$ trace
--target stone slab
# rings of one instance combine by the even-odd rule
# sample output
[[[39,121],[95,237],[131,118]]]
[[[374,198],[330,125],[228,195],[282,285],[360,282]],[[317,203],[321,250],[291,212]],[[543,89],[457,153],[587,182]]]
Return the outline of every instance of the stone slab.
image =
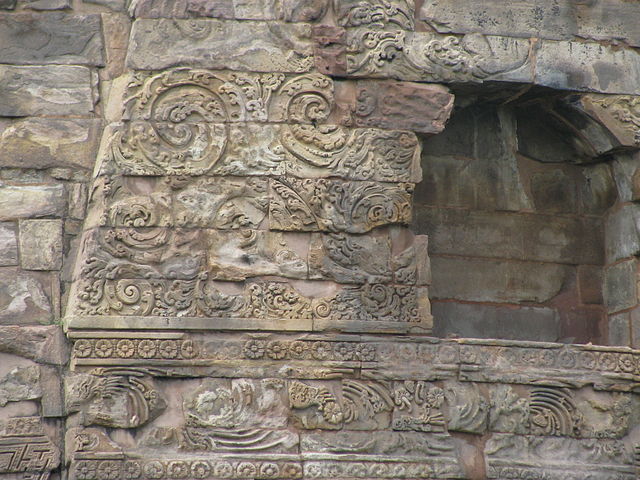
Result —
[[[285,72],[300,73],[309,71],[313,67],[311,33],[311,26],[304,24],[285,24],[257,22],[251,24],[231,22],[220,20],[167,20],[139,19],[133,24],[127,60],[128,67],[135,69],[159,69],[186,64],[207,68],[256,71],[263,72]],[[159,44],[166,45],[162,50],[153,47]]]
[[[61,10],[68,9],[72,9],[71,0],[27,0],[27,3],[25,4],[25,8],[38,11]]]
[[[18,0],[0,0],[0,10],[11,10],[15,8],[17,1]]]
[[[0,222],[0,266],[10,266],[18,264],[17,233],[16,224],[13,222]]]
[[[604,295],[605,305],[609,314],[633,307],[638,304],[637,273],[637,260],[630,259],[605,268],[604,275]]]
[[[40,169],[56,167],[65,167],[87,169],[91,169],[95,161],[99,139],[100,123],[98,119],[69,120],[65,119],[26,118],[14,120],[0,120],[0,167],[23,168],[27,165],[31,168]]]
[[[416,215],[413,225],[417,233],[429,234],[430,240],[430,254],[463,255],[574,264],[603,264],[603,240],[602,225],[598,219],[581,218],[577,217],[478,211],[449,208],[429,207],[418,205],[414,207]]]
[[[0,52],[0,63],[11,64],[78,64],[98,66],[104,65],[103,54],[103,48],[100,15],[69,15],[56,12],[39,14],[23,13],[12,15],[0,15],[0,44],[4,45]]]
[[[612,168],[619,198],[623,202],[628,202],[640,199],[640,185],[638,184],[640,180],[640,154],[621,154],[617,156],[612,163]]]
[[[607,217],[605,227],[605,245],[606,259],[607,263],[613,263],[621,259],[631,257],[640,253],[640,205],[629,203],[612,212]]]
[[[67,363],[68,359],[69,351],[64,333],[59,326],[31,326],[21,325],[19,326],[0,326],[0,352],[4,354],[16,355],[43,364],[62,365]]]
[[[576,3],[569,0],[550,2],[543,0],[524,0],[507,4],[500,0],[481,0],[472,4],[451,0],[429,0],[424,2],[416,17],[440,32],[467,33],[482,31],[488,34],[555,39],[571,39],[575,36],[604,40],[619,39],[634,46],[640,45],[640,28],[635,20],[640,16],[640,6],[634,2],[621,2],[614,0],[600,0]]]
[[[56,219],[40,219],[36,220],[28,219],[19,221],[20,237],[20,263],[23,269],[28,270],[59,270],[62,266],[62,255],[63,251],[62,238],[62,220]]]
[[[59,65],[37,66],[22,66],[0,65],[0,115],[8,117],[38,115],[75,115],[84,116],[93,111],[94,103],[92,86],[93,82],[93,77],[90,69],[82,66],[67,66]]]
[[[205,17],[225,19],[262,20],[283,20],[293,22],[307,22],[319,20],[325,13],[329,4],[329,0],[176,0],[169,2],[162,0],[138,0],[130,6],[130,14],[137,18],[174,18]]]
[[[59,217],[63,216],[66,206],[66,194],[64,186],[60,184],[56,185],[26,186],[10,186],[0,184],[0,221],[15,219],[35,217],[54,216]]]
[[[515,143],[516,117],[508,110],[473,106],[455,112],[442,133],[425,139],[423,143],[422,161],[424,169],[424,180],[416,189],[416,202],[437,205],[472,208],[482,210],[519,211],[533,209],[533,203],[525,188],[525,177],[521,175],[515,152],[517,147]]]
[[[459,257],[441,257],[436,255],[431,257],[433,279],[430,292],[432,299],[451,299],[484,302],[511,303],[530,302],[542,303],[551,299],[561,291],[569,269],[561,265],[512,261],[506,262],[497,260]]]
[[[0,268],[0,325],[34,325],[51,323],[54,317],[51,295],[51,278],[48,274],[32,272],[23,272],[15,267]]]
[[[560,332],[560,317],[556,311],[550,308],[542,307],[521,307],[516,309],[512,308],[480,304],[467,304],[433,301],[432,306],[432,313],[434,317],[434,335],[443,338],[450,336],[474,338],[494,338],[548,342],[558,341]]]
[[[453,107],[453,97],[446,88],[439,85],[427,85],[409,82],[371,81],[357,81],[355,95],[354,119],[355,125],[384,128],[394,128],[434,134],[443,130]]]
[[[94,4],[106,7],[114,11],[124,11],[126,6],[127,2],[126,0],[83,0],[83,4],[84,3]]]
[[[630,317],[629,311],[608,316],[608,327],[607,331],[608,335],[608,344],[611,345],[630,346],[632,342],[631,332]]]
[[[640,93],[640,53],[632,49],[600,45],[595,43],[565,42],[558,42],[542,40],[536,53],[535,84],[561,90],[573,90],[614,94],[629,94],[636,95]]]

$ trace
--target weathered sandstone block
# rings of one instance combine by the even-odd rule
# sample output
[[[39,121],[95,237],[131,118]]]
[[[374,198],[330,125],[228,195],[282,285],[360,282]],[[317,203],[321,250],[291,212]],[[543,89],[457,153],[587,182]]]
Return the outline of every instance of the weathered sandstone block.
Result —
[[[78,120],[29,118],[10,121],[0,121],[0,167],[22,168],[27,165],[31,168],[69,167],[76,168],[91,169],[95,161],[99,137],[100,120]]]
[[[479,304],[465,304],[434,301],[432,305],[432,312],[434,316],[434,334],[440,337],[455,335],[459,337],[478,338],[500,338],[518,340],[558,341],[560,332],[560,319],[558,313],[552,309],[544,307],[522,307],[517,309]]]
[[[7,220],[23,218],[51,216],[59,217],[63,215],[66,207],[66,195],[64,185],[22,186],[9,186],[0,184],[0,220]]]
[[[80,66],[60,66],[56,65],[42,66],[20,66],[0,65],[0,116],[6,116],[10,117],[36,115],[76,115],[85,116],[93,111],[94,101],[92,88],[93,82],[93,76],[90,69]]]
[[[536,55],[536,62],[534,82],[539,85],[560,89],[597,92],[613,94],[640,94],[640,53],[633,49],[617,48],[591,43],[569,42],[557,42],[542,40]]]
[[[48,324],[52,322],[54,315],[51,299],[51,289],[52,279],[48,274],[32,272],[22,272],[15,268],[0,268],[0,324],[7,325],[15,324],[26,325]]]
[[[530,0],[506,3],[499,0],[483,0],[471,4],[467,4],[453,0],[430,0],[423,3],[418,13],[418,19],[424,21],[441,33],[470,33],[480,31],[490,34],[553,39],[559,40],[571,39],[575,36],[606,40],[613,38],[620,39],[634,46],[638,46],[640,41],[640,29],[634,19],[640,15],[640,6],[631,2],[620,2],[613,0],[599,0],[592,2],[577,3],[566,0],[550,3],[538,0]]]
[[[102,53],[103,48],[100,15],[66,15],[59,13],[0,15],[0,43],[3,47],[0,53],[0,63],[11,64],[80,64],[100,66],[104,64]]]
[[[613,313],[633,307],[638,303],[638,273],[637,260],[631,259],[604,268],[604,297],[606,308],[609,313]]]
[[[308,22],[320,19],[326,11],[329,4],[328,0],[193,0],[177,0],[170,2],[163,0],[137,0],[129,6],[130,14],[137,18],[160,18],[164,17],[173,18],[206,17],[225,19],[263,20],[282,20],[292,22]]]
[[[284,24],[257,22],[250,24],[238,23],[221,20],[162,20],[139,19],[133,25],[127,63],[130,67],[136,69],[159,69],[182,64],[211,68],[268,72],[306,72],[311,70],[313,63],[312,55],[311,26],[304,24]],[[153,48],[160,43],[166,46],[162,49]]]
[[[433,278],[431,290],[431,299],[453,299],[484,302],[515,303],[526,301],[541,303],[551,299],[560,292],[567,274],[567,267],[554,264],[524,264],[517,262],[506,262],[487,259],[433,256],[431,260],[433,271]]]
[[[16,224],[12,222],[0,222],[0,266],[10,266],[18,264],[17,233]]]
[[[401,82],[362,80],[355,83],[351,108],[354,125],[362,127],[376,127],[390,129],[403,129],[417,132],[434,134],[443,130],[453,107],[453,95],[445,88],[439,85],[429,85],[407,82]]]
[[[62,220],[49,220],[40,219],[36,220],[20,220],[19,224],[20,234],[20,246],[21,268],[28,270],[59,270],[62,266],[62,255],[63,251],[62,238]]]
[[[601,264],[603,260],[603,244],[602,225],[598,219],[577,218],[500,212],[477,211],[449,208],[423,207],[418,209],[415,223],[419,233],[429,233],[431,254],[454,255],[464,255],[573,264]]]

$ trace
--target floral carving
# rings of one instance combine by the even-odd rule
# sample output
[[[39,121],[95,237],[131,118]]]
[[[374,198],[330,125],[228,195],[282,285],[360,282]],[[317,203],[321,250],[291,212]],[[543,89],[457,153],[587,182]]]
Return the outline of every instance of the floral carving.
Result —
[[[343,424],[356,424],[365,425],[376,421],[378,415],[393,410],[393,400],[387,386],[381,383],[350,380],[342,380],[340,399],[329,388],[311,386],[299,381],[292,381],[289,385],[289,401],[292,409],[305,410],[314,407],[321,415],[326,425],[311,422],[311,418],[302,413],[302,428],[327,428],[331,429]]]
[[[192,340],[162,340],[133,338],[116,340],[104,339],[80,339],[75,342],[73,353],[76,358],[91,358],[112,359],[121,358],[132,359],[168,359],[175,358],[189,360],[198,357],[198,351]]]
[[[398,184],[385,184],[370,182],[344,182],[324,180],[302,180],[291,178],[281,178],[272,182],[271,189],[270,221],[272,228],[282,230],[313,231],[343,231],[351,233],[361,233],[366,232],[377,226],[398,223],[409,223],[411,216],[411,197],[413,190],[413,184],[404,183]]]
[[[321,360],[348,361],[371,361],[376,359],[376,346],[372,344],[363,344],[351,342],[304,341],[300,340],[288,341],[280,340],[270,341],[251,339],[245,342],[242,349],[244,359],[256,360],[265,358],[265,354],[270,360],[285,360],[289,359],[300,360],[316,359]]]
[[[476,35],[461,37],[408,32],[397,30],[391,31],[385,30],[358,29],[353,32],[347,47],[347,63],[348,73],[358,76],[399,76],[405,79],[439,82],[482,82],[494,76],[516,71],[529,61],[529,44],[516,39],[509,39],[513,43],[508,47],[493,44],[493,39]]]
[[[413,0],[375,0],[371,1],[340,2],[340,9],[338,13],[338,23],[343,26],[348,27],[352,27],[367,26],[381,28],[390,25],[411,31],[414,27],[414,12],[415,6]]]
[[[160,393],[156,390],[151,379],[145,377],[138,371],[131,369],[127,371],[128,375],[122,375],[122,371],[117,371],[113,375],[109,369],[96,371],[97,375],[80,374],[69,378],[67,407],[70,412],[81,412],[82,423],[86,425],[98,425],[119,428],[135,428],[145,424],[157,417],[164,409],[166,404]]]

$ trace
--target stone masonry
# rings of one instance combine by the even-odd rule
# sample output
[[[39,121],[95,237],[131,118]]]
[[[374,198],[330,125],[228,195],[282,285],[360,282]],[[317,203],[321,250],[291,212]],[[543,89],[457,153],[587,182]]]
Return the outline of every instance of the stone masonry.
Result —
[[[626,0],[177,0],[0,0],[0,359],[0,478],[10,480],[290,480],[297,479],[640,480],[640,266],[640,3]]]

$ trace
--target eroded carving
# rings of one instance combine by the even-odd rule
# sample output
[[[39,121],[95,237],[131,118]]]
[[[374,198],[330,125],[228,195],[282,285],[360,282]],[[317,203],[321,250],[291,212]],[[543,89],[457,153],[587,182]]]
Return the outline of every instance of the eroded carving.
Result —
[[[166,406],[166,402],[150,380],[134,369],[124,369],[97,369],[94,375],[80,374],[68,377],[66,405],[68,412],[80,412],[83,425],[97,425],[116,428],[134,428],[144,425],[158,416]],[[113,350],[117,350],[120,356],[127,355],[131,356],[136,347],[132,341],[123,338],[116,343],[103,339],[97,341],[94,346],[96,355],[111,355]]]
[[[315,231],[343,231],[351,233],[361,233],[366,232],[377,226],[397,223],[406,225],[411,219],[411,195],[413,191],[413,184],[384,184],[369,182],[354,182],[350,183],[327,180],[303,180],[292,178],[281,178],[271,182],[270,227],[278,230]]]

